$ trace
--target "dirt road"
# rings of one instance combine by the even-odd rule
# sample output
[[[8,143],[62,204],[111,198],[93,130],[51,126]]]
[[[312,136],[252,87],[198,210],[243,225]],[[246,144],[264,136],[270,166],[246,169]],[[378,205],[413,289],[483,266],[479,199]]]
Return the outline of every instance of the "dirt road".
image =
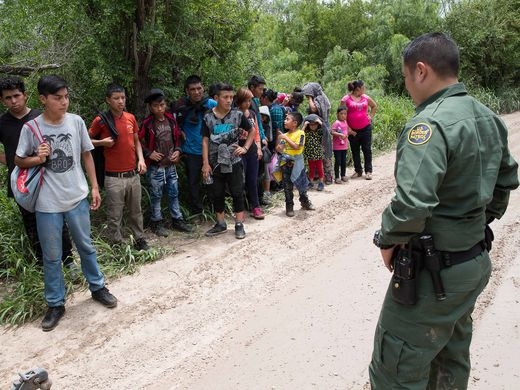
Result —
[[[246,220],[246,240],[235,240],[232,229],[225,235],[215,238],[186,239],[180,233],[173,238],[179,246],[179,254],[145,267],[138,274],[110,282],[109,288],[119,299],[119,307],[108,311],[92,301],[88,292],[79,293],[67,302],[67,313],[54,332],[42,333],[39,321],[16,329],[4,329],[0,337],[0,387],[8,388],[18,372],[39,366],[47,368],[54,383],[53,389],[344,389],[366,389],[373,333],[383,297],[390,275],[381,263],[377,249],[371,243],[372,233],[379,225],[381,212],[393,194],[393,152],[374,159],[374,181],[352,180],[349,184],[327,186],[324,192],[311,192],[309,196],[318,209],[313,212],[297,210],[295,218],[286,218],[281,207],[273,209],[264,221]],[[520,381],[515,358],[520,347],[520,191],[514,191],[506,217],[493,223],[496,239],[492,255],[494,270],[491,282],[479,300],[475,315],[475,332],[472,350],[473,369],[470,382],[470,389],[517,389]],[[520,112],[504,117],[510,128],[510,146],[516,159],[520,161]]]

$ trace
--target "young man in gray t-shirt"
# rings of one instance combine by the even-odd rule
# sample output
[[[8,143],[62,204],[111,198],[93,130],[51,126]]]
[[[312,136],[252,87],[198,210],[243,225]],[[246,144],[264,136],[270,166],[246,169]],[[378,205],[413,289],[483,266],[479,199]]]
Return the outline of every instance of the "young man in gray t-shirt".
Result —
[[[42,330],[47,331],[54,329],[65,312],[64,308],[66,291],[61,263],[62,241],[62,229],[66,221],[81,260],[81,267],[89,286],[93,299],[110,308],[117,306],[117,299],[106,289],[104,278],[98,266],[96,252],[90,236],[90,209],[95,210],[100,207],[101,201],[93,160],[90,152],[93,148],[84,122],[78,115],[67,113],[69,102],[68,88],[65,80],[57,76],[43,76],[38,83],[39,98],[45,109],[42,114],[22,127],[14,163],[22,168],[28,168],[38,165],[44,166],[43,182],[36,205],[36,220],[43,253],[45,298],[49,307],[42,322]],[[89,191],[87,182],[81,166],[82,160],[91,184],[91,199],[90,207],[87,199]]]

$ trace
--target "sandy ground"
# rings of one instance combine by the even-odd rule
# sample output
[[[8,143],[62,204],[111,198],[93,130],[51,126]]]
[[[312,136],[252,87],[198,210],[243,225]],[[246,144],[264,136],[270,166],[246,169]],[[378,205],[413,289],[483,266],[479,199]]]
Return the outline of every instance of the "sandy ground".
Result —
[[[367,366],[370,359],[374,329],[390,274],[382,265],[378,251],[371,243],[373,232],[379,225],[381,212],[393,194],[393,152],[374,159],[374,181],[352,180],[348,184],[327,186],[324,192],[311,192],[309,196],[318,209],[313,212],[298,210],[294,219],[286,218],[282,207],[273,208],[264,221],[246,220],[246,240],[235,240],[232,229],[221,237],[195,239],[176,234],[170,238],[179,250],[176,255],[142,268],[138,274],[110,282],[109,288],[119,299],[119,307],[108,311],[92,301],[88,292],[77,293],[67,304],[67,313],[54,332],[43,333],[39,321],[14,329],[2,329],[0,336],[0,388],[8,388],[19,372],[40,366],[49,370],[55,389],[367,389]],[[520,385],[516,355],[520,347],[520,191],[514,191],[506,217],[493,223],[496,238],[492,255],[494,271],[490,284],[480,298],[475,313],[470,389],[517,389]],[[504,117],[510,128],[510,148],[520,162],[520,112]],[[198,228],[202,234],[210,225]]]

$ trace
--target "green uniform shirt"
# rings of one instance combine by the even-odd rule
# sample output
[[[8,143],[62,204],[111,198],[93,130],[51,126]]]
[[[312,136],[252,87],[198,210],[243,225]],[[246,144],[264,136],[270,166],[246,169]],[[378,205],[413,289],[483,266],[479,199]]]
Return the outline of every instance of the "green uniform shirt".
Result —
[[[470,96],[462,83],[457,83],[436,93],[416,108],[415,116],[406,124],[398,139],[395,175],[397,185],[394,196],[382,216],[382,244],[406,243],[415,234],[425,232],[432,234],[436,248],[443,251],[465,251],[483,239],[486,220],[490,217],[500,218],[506,210],[510,191],[518,187],[518,165],[509,153],[507,141],[508,131],[502,120],[490,110]]]

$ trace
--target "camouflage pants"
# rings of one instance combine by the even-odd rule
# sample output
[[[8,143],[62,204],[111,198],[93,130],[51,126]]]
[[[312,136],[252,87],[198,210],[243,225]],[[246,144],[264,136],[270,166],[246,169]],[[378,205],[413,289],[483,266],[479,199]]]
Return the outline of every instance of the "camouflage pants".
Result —
[[[415,306],[405,306],[392,301],[390,287],[387,292],[376,330],[372,358],[369,369],[370,381],[373,390],[407,389],[412,390],[456,389],[461,390],[466,389],[470,370],[469,348],[472,335],[472,320],[471,315],[477,298],[488,282],[491,272],[491,264],[486,251],[471,260],[442,270],[441,275],[447,298],[443,301],[436,301],[430,276],[424,269],[419,276],[418,300]]]

